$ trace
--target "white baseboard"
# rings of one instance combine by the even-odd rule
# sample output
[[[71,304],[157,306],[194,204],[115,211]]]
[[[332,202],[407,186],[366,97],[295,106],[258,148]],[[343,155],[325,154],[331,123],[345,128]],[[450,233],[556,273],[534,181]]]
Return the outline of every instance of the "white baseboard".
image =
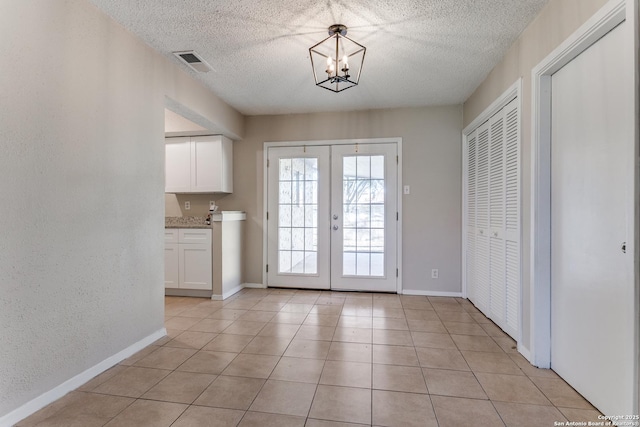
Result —
[[[267,286],[261,283],[244,283],[243,286],[245,288],[251,288],[262,289],[266,289],[267,287]]]
[[[221,295],[217,294],[213,294],[211,297],[212,300],[221,301],[226,299],[240,291],[244,288],[244,284],[241,284],[237,286],[224,293]]]
[[[402,292],[403,295],[425,296],[446,297],[463,297],[462,292],[453,292],[431,291],[417,290],[403,289]]]
[[[10,427],[72,391],[76,389],[98,375],[125,359],[136,353],[166,335],[166,329],[162,328],[148,336],[117,353],[50,390],[44,393],[5,415],[0,418],[0,427]]]
[[[531,357],[530,350],[522,345],[523,344],[519,343],[517,345],[517,349],[520,354],[528,361],[531,363]]]

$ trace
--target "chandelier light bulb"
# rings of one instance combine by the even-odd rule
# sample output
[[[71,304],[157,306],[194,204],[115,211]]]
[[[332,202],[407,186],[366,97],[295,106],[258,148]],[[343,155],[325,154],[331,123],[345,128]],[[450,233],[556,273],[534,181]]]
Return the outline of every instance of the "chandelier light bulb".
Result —
[[[348,56],[346,55],[344,55],[342,60],[344,68],[346,69],[350,68],[348,66]]]

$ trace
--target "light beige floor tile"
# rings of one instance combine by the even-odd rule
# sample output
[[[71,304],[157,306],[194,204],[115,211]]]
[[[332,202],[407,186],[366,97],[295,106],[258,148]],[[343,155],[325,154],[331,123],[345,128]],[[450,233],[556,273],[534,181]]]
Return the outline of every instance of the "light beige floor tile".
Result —
[[[349,302],[345,302],[344,306],[342,308],[341,315],[346,316],[364,316],[362,317],[372,316],[373,309],[372,305],[357,305]]]
[[[244,411],[229,409],[195,406],[190,406],[178,419],[171,427],[197,427],[206,426],[233,427],[237,426],[240,421],[243,417],[245,413]]]
[[[251,308],[254,310],[273,312],[279,312],[286,303],[286,302],[271,301],[267,301],[268,297]]]
[[[268,378],[279,360],[278,356],[259,355],[247,354],[239,354],[222,373],[226,375],[259,378]]]
[[[288,302],[280,311],[281,312],[298,313],[308,314],[311,310],[312,309],[314,304],[304,304]]]
[[[203,350],[212,351],[240,353],[254,338],[253,336],[247,336],[227,334],[220,334],[213,339],[213,340],[203,347]]]
[[[293,339],[285,351],[284,356],[289,357],[293,357],[313,359],[326,359],[332,342],[325,341],[311,340]]]
[[[437,313],[440,320],[445,321],[459,322],[476,323],[474,319],[466,312],[450,311],[446,311],[442,312]]]
[[[260,332],[258,335],[261,336],[273,336],[287,338],[293,338],[296,334],[300,326],[296,325],[280,323],[268,323]]]
[[[461,353],[457,350],[433,348],[416,348],[416,350],[421,366],[426,368],[447,369],[469,371],[470,369],[467,364]]]
[[[373,363],[380,364],[414,366],[419,366],[419,363],[415,349],[411,347],[380,345],[373,344]]]
[[[94,392],[99,393],[137,398],[143,394],[169,374],[171,371],[165,370],[137,367],[129,367],[122,372],[117,374],[94,389]]]
[[[232,324],[234,320],[226,319],[206,318],[201,320],[197,323],[193,325],[188,329],[191,331],[217,333],[221,332]]]
[[[160,347],[155,345],[150,345],[139,351],[134,354],[126,359],[120,362],[119,365],[130,366],[134,365],[138,361],[147,356]],[[177,335],[183,331],[178,331]]]
[[[249,310],[253,308],[256,304],[261,301],[255,299],[249,298],[238,298],[224,305],[224,309],[232,309]]]
[[[582,396],[562,379],[545,378],[537,377],[531,377],[531,381],[540,389],[551,402],[555,406],[559,407],[581,409],[589,410],[594,407]]]
[[[456,345],[449,334],[444,333],[420,332],[411,332],[413,342],[416,347],[436,348],[445,349],[457,349]]]
[[[305,422],[306,418],[304,417],[276,414],[253,412],[249,411],[245,415],[238,427],[305,427]]]
[[[483,314],[479,312],[468,312],[469,315],[478,323],[491,323],[491,320],[489,319]]]
[[[188,309],[180,313],[180,317],[188,317],[205,318],[215,312],[219,308],[205,307],[197,307]]]
[[[337,326],[340,316],[336,314],[320,314],[310,313],[306,318],[303,323],[303,325],[312,326],[326,326],[333,327]]]
[[[335,333],[333,337],[333,341],[347,342],[356,343],[372,343],[372,330],[370,329],[355,328],[343,327],[339,327],[335,329]]]
[[[337,361],[329,360],[325,362],[324,369],[320,378],[319,384],[352,387],[367,388],[371,388],[372,384],[372,366],[368,363]]]
[[[250,408],[251,411],[264,412],[288,415],[301,416],[307,416],[316,390],[316,385],[296,382],[292,382],[268,380],[254,401]]]
[[[427,390],[421,369],[417,367],[387,365],[383,365],[373,364],[373,389],[417,393],[422,393],[426,394]]]
[[[268,311],[250,310],[239,317],[238,320],[248,321],[263,322],[269,322],[277,314],[272,311]]]
[[[463,426],[486,427],[493,427],[504,426],[504,424],[490,401],[460,398],[437,396],[431,396],[432,401],[439,427],[456,427]],[[540,427],[546,424],[539,424]]]
[[[357,362],[372,363],[372,344],[350,343],[336,342],[332,342],[327,356],[327,360],[333,360]]]
[[[538,405],[552,405],[549,401],[531,381],[530,379],[525,376],[483,373],[475,373],[476,377],[487,394],[492,401],[496,401],[531,404]]]
[[[418,394],[373,390],[373,411],[372,416],[374,425],[394,427],[437,427],[438,425],[429,396]]]
[[[479,372],[494,373],[516,375],[525,375],[522,371],[511,359],[505,352],[489,352],[467,351],[462,351],[463,356],[473,372]]]
[[[396,307],[378,306],[374,305],[372,312],[373,317],[401,319],[405,319],[405,315],[404,311],[401,306]]]
[[[287,324],[300,325],[304,322],[307,317],[307,313],[291,312],[278,312],[271,320],[271,322],[276,323],[283,323]]]
[[[177,368],[178,371],[197,373],[202,373],[218,375],[236,358],[237,353],[219,352],[201,350]]]
[[[109,422],[105,426],[112,427],[152,426],[155,427],[169,427],[186,409],[187,405],[175,403],[144,400],[137,400]]]
[[[324,360],[284,357],[282,357],[276,366],[269,379],[286,381],[310,383],[317,384],[324,367]]]
[[[373,329],[373,343],[376,344],[390,345],[403,346],[408,346],[413,347],[413,343],[410,331],[392,330]]]
[[[319,420],[308,418],[305,427],[362,427],[366,425],[364,424],[345,423],[341,422],[333,421]]]
[[[115,365],[106,371],[90,380],[77,389],[77,391],[91,391],[101,384],[103,383],[117,374],[123,372],[127,367],[123,365]]]
[[[587,409],[565,408],[559,407],[558,409],[564,416],[568,421],[579,422],[589,422],[596,423],[604,421],[599,417],[603,415],[595,409]]]
[[[454,311],[457,312],[465,312],[464,308],[459,304],[448,304],[436,303],[432,302],[433,309],[438,313]]]
[[[296,339],[319,340],[327,341],[331,341],[334,335],[336,328],[328,326],[317,326],[301,325],[295,336]]]
[[[409,329],[412,331],[423,332],[428,332],[446,334],[448,332],[443,323],[439,320],[431,320],[413,319],[409,319],[408,322]]]
[[[538,377],[553,378],[558,379],[560,378],[553,370],[549,369],[540,369],[535,367],[520,354],[518,353],[508,353],[509,357],[514,361],[527,376],[532,377]]]
[[[171,370],[175,369],[197,352],[195,349],[190,349],[166,347],[160,347],[150,354],[136,362],[133,366],[161,369],[167,369]]]
[[[480,399],[488,399],[488,398],[473,373],[462,371],[423,368],[423,371],[429,394],[434,395]]]
[[[402,330],[407,331],[409,330],[407,321],[405,319],[401,319],[386,317],[374,317],[372,325],[374,329],[393,330]]]
[[[427,310],[423,310],[409,309],[405,308],[404,310],[406,319],[409,320],[415,320],[436,321],[440,321],[440,319],[436,312],[431,309]]]
[[[507,353],[512,353],[517,354],[518,352],[517,348],[517,344],[512,338],[507,336],[508,337],[492,337],[492,338],[501,349]]]
[[[443,323],[450,334],[463,335],[483,336],[487,336],[487,334],[484,330],[479,324],[475,323],[461,322],[443,321]]]
[[[366,424],[370,425],[372,412],[371,408],[371,390],[367,389],[318,385],[309,414],[309,418],[355,423]]]
[[[554,426],[556,422],[560,423],[567,422],[562,413],[556,408],[552,406],[542,406],[527,404],[500,402],[493,402],[496,409],[507,427],[529,427]]]
[[[197,399],[194,404],[199,405],[224,408],[245,410],[248,409],[263,386],[266,380],[261,379],[223,376],[219,376]]]
[[[315,304],[309,314],[332,315],[340,315],[343,309],[343,304],[321,305]]]
[[[212,319],[227,320],[236,321],[239,317],[248,311],[244,309],[239,309],[223,308],[213,313],[209,317]]]
[[[452,334],[451,337],[458,349],[463,350],[504,353],[504,351],[495,342],[491,337],[485,336],[461,335]]]
[[[261,330],[267,323],[265,322],[256,322],[252,321],[236,320],[222,332],[226,334],[247,335],[257,335]]]
[[[350,316],[342,315],[339,319],[337,326],[339,327],[356,328],[372,328],[372,324],[373,320],[370,316]]]
[[[431,304],[426,297],[414,296],[408,296],[406,297],[402,297],[401,301],[403,309],[408,310],[406,309],[417,310],[435,310]]]
[[[270,337],[264,337],[256,336],[242,351],[242,353],[259,354],[279,356],[283,354],[292,340],[288,338]]]
[[[216,379],[215,375],[174,371],[153,387],[141,397],[144,399],[190,404]]]
[[[479,323],[479,325],[487,334],[488,335],[494,337],[505,337],[509,336],[507,335],[497,326],[492,322],[488,322],[490,323]]]
[[[186,330],[201,321],[201,318],[185,317],[181,317],[177,316],[171,318],[165,322],[165,326],[167,329]]]
[[[73,426],[86,427],[95,426],[102,426],[116,416],[127,407],[132,404],[135,400],[131,398],[90,393],[72,392],[74,396],[65,400],[63,408],[49,414],[41,413],[42,417],[35,416],[23,421],[18,424],[18,426],[36,425],[45,427],[48,426],[58,426],[62,427]]]
[[[218,335],[215,333],[202,332],[188,331],[184,331],[174,338],[165,344],[166,347],[174,347],[194,349],[200,349],[210,342],[214,338]]]

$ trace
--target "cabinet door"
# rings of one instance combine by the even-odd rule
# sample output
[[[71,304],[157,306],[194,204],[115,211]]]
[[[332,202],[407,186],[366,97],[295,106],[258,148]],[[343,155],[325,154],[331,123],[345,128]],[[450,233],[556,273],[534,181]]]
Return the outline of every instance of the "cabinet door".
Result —
[[[232,193],[232,142],[227,138],[220,136],[192,137],[192,147],[191,158],[193,166],[191,181],[191,192],[215,192]]]
[[[191,289],[212,290],[212,263],[211,244],[179,244],[179,264],[180,288]]]
[[[177,138],[167,138],[165,142],[165,192],[170,193],[178,193],[189,192],[191,188],[191,142],[189,137],[181,137]]]
[[[179,288],[179,264],[178,243],[165,243],[164,269],[165,271],[165,288]]]

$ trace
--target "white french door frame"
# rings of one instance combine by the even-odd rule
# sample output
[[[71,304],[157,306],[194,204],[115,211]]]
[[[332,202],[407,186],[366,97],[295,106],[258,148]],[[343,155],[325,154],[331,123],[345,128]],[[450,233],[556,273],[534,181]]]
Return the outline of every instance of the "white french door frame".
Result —
[[[331,140],[292,141],[270,142],[264,142],[263,147],[263,211],[262,215],[263,227],[263,255],[262,282],[263,286],[267,287],[267,276],[266,267],[268,263],[268,236],[267,217],[268,205],[267,201],[268,187],[268,170],[267,165],[269,148],[280,147],[330,146],[338,145],[377,144],[396,144],[397,148],[398,161],[397,166],[397,186],[396,190],[398,219],[396,223],[397,228],[396,263],[398,270],[396,290],[397,294],[402,294],[403,289],[402,282],[403,273],[402,264],[402,201],[403,176],[402,171],[402,137],[394,137],[392,138],[378,138],[356,139]]]

